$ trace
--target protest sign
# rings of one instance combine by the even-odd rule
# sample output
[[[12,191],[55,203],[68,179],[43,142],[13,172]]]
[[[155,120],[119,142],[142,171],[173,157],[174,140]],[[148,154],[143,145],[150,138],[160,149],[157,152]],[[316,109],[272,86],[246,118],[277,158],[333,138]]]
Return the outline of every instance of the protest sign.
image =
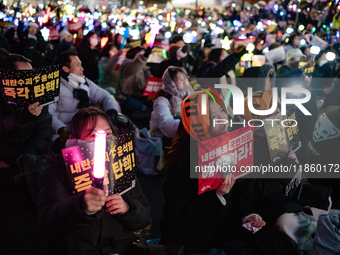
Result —
[[[24,70],[12,70],[4,69],[0,70],[1,81],[3,88],[3,96],[6,102],[22,106],[27,106],[36,102],[46,105],[55,102],[59,100],[60,90],[60,71],[59,66],[52,66],[50,67],[45,67],[40,69]]]
[[[266,53],[265,52],[265,56],[270,63],[272,64],[285,60],[286,56],[285,55],[285,51],[283,46],[280,46],[280,47],[273,49]]]
[[[154,97],[159,90],[161,89],[162,85],[162,78],[153,77],[149,77],[147,81],[147,83],[143,93],[143,96]]]
[[[326,49],[324,48],[328,47],[328,43],[319,37],[315,35],[314,34],[310,43],[311,45],[320,47],[321,50]]]
[[[114,137],[108,138],[107,143],[105,161],[105,175],[104,179],[109,188],[109,195],[116,194],[121,195],[135,187],[136,171],[136,163],[134,147],[134,134],[124,134]],[[64,160],[72,188],[74,193],[80,192],[92,186],[93,176],[94,152],[94,142],[91,142],[68,148],[62,150]]]
[[[278,120],[276,121],[264,121],[264,125],[265,131],[267,138],[270,156],[272,164],[276,163],[284,158],[291,149],[294,152],[301,147],[301,141],[298,128],[297,123],[292,120],[296,120],[295,111],[295,107],[289,107],[287,110],[287,115],[282,117],[281,113],[269,117],[265,120]],[[284,121],[285,126],[281,125],[282,121]],[[290,127],[284,127],[286,126],[292,126]]]
[[[223,135],[205,140],[198,144],[198,165],[199,169],[198,187],[198,194],[200,194],[220,187],[228,173],[233,173],[236,180],[249,173],[239,171],[242,166],[252,166],[254,162],[253,148],[254,144],[254,128],[249,126],[248,126]]]
[[[6,28],[10,25],[12,25],[12,23],[8,21],[5,21],[1,19],[0,22],[0,27],[5,28]]]

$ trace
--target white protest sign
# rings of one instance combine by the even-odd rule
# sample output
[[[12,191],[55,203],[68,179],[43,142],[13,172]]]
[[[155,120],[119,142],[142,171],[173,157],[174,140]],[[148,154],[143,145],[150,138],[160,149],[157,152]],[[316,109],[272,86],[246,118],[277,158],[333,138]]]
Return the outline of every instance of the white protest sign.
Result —
[[[281,46],[279,47],[271,50],[267,53],[265,53],[265,56],[270,63],[272,64],[285,60],[285,51],[283,46]]]
[[[321,48],[319,49],[326,49],[324,48],[328,47],[328,43],[327,42],[323,40],[319,37],[315,35],[314,35],[310,43],[311,43],[311,45],[317,46]]]

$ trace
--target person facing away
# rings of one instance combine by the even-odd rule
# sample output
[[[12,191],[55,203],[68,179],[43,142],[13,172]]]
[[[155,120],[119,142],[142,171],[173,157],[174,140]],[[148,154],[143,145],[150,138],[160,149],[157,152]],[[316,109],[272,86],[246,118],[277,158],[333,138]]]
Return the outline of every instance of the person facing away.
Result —
[[[134,254],[132,242],[136,240],[136,236],[132,232],[145,227],[151,223],[150,207],[136,179],[136,186],[122,195],[107,195],[107,185],[103,185],[103,190],[92,187],[77,193],[72,192],[71,184],[68,177],[62,154],[62,149],[94,141],[96,131],[104,130],[107,137],[120,134],[115,132],[116,128],[112,124],[108,115],[97,108],[81,108],[74,116],[70,124],[70,132],[59,138],[52,145],[47,160],[47,167],[40,177],[40,190],[38,204],[38,217],[43,227],[47,229],[49,254],[118,254],[123,255]]]
[[[76,52],[70,51],[65,51],[57,58],[57,63],[61,65],[60,92],[60,100],[54,104],[49,105],[49,111],[53,118],[52,125],[54,134],[53,139],[54,140],[63,132],[68,128],[72,118],[79,109],[88,107],[91,105],[100,106],[104,111],[113,110],[120,112],[120,106],[114,97],[109,93],[84,76],[82,64]]]

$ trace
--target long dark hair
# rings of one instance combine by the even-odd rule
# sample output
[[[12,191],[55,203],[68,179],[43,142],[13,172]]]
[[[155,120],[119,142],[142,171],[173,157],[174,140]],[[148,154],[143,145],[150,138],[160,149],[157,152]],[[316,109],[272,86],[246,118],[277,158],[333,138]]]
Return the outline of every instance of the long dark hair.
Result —
[[[208,59],[210,61],[216,62],[214,63],[218,64],[220,61],[220,57],[221,55],[223,50],[226,50],[222,48],[214,48],[212,49],[211,50],[209,54]]]
[[[92,127],[90,128],[91,132],[93,131],[97,124],[99,116],[106,120],[110,127],[114,135],[118,135],[115,133],[116,129],[113,125],[111,121],[109,116],[104,112],[98,108],[92,107],[90,108],[83,108],[78,111],[73,117],[70,124],[70,135],[79,140],[81,136],[85,131],[90,123],[92,123]]]
[[[82,43],[81,41],[81,45],[82,45],[86,46],[90,48],[90,44],[89,39],[91,37],[95,34],[97,34],[93,31],[91,31],[87,33],[85,37],[84,36]]]
[[[116,44],[115,46],[111,41],[111,43],[107,43],[104,47],[100,55],[99,59],[101,59],[103,57],[110,57],[109,53],[112,48],[115,47],[117,48]]]

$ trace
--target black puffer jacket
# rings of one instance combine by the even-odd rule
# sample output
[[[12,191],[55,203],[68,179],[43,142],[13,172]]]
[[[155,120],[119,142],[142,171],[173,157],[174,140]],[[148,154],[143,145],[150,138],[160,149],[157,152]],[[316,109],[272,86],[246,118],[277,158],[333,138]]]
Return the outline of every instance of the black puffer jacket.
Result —
[[[26,107],[26,108],[12,104],[7,104],[0,98],[0,161],[3,161],[11,165],[15,164],[16,158],[23,154],[27,154],[40,155],[46,153],[52,140],[52,118],[48,111],[47,107],[44,107],[41,113],[38,117],[31,114]]]
[[[122,195],[123,199],[129,204],[129,210],[127,214],[123,216],[119,215],[111,215],[104,210],[104,208],[93,215],[87,215],[83,208],[83,204],[85,191],[75,194],[73,194],[61,152],[57,144],[59,140],[58,138],[52,146],[52,150],[47,159],[47,169],[40,175],[40,191],[38,205],[39,220],[48,229],[49,254],[89,254],[93,255],[98,254],[112,254],[117,253],[121,255],[129,254],[133,241],[137,237],[130,231],[135,231],[145,227],[151,223],[150,207],[137,181],[136,187]]]

